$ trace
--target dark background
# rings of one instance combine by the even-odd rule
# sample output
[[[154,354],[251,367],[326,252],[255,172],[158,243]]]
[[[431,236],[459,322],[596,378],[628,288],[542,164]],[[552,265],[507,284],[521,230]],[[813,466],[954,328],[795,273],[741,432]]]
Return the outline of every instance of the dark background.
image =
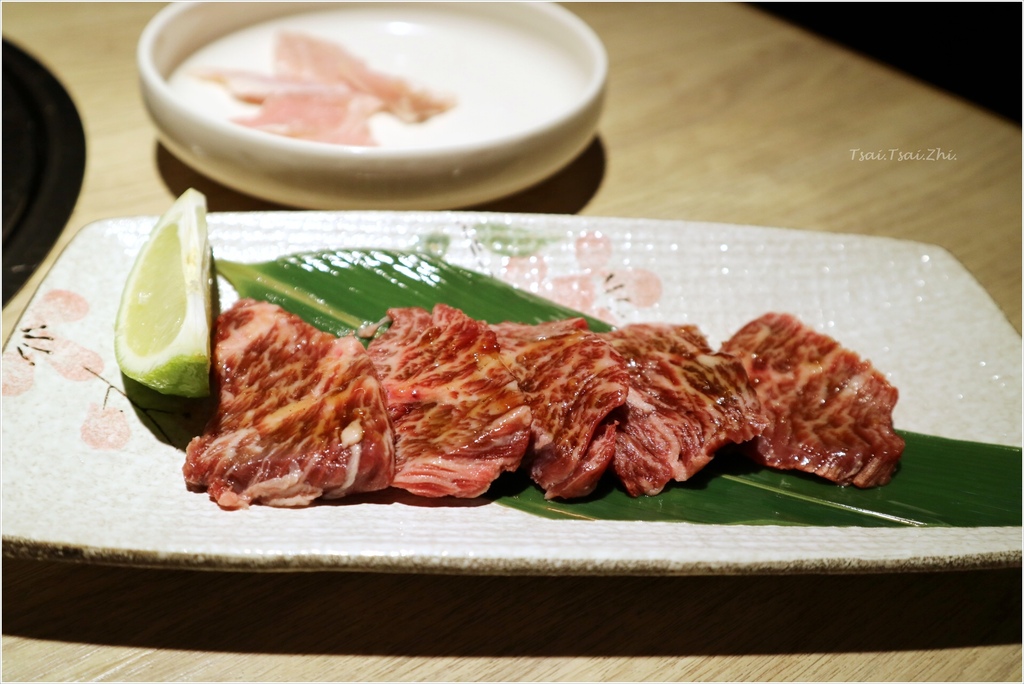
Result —
[[[820,35],[988,109],[1021,126],[1021,32],[1022,4],[1015,2],[999,3],[750,3],[755,7]]]

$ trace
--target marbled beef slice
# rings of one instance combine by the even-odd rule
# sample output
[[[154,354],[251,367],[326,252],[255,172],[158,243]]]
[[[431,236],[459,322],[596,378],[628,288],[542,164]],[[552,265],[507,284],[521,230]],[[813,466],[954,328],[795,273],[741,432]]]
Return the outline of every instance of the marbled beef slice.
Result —
[[[490,326],[496,333],[506,364],[514,374],[532,410],[532,444],[527,460],[532,479],[543,488],[547,499],[583,497],[592,492],[614,456],[616,422],[609,419],[609,414],[626,400],[629,379],[623,359],[579,317],[534,325],[506,322]]]
[[[515,379],[502,362],[495,334],[486,325],[449,306],[438,303],[431,313],[417,307],[389,309],[390,327],[367,347],[386,390],[386,402],[396,435],[396,474],[392,485],[418,495],[431,497],[450,496],[470,498],[482,495],[502,472],[519,468],[530,439],[531,411]]]
[[[774,468],[793,469],[815,474],[839,484],[866,487],[887,484],[903,452],[904,440],[893,429],[892,413],[899,393],[872,364],[829,337],[813,330],[790,314],[769,313],[746,325],[722,346],[724,350],[740,357],[770,419],[770,425],[756,441],[750,455],[758,462]]]
[[[219,405],[204,432],[187,446],[184,473],[189,488],[205,490],[223,508],[242,508],[258,503],[276,506],[303,506],[320,497],[330,498],[387,488],[394,474],[394,441],[384,402],[384,394],[371,361],[362,345],[351,336],[338,338],[315,328],[275,305],[243,298],[217,318],[214,335],[213,370]]]
[[[633,496],[658,494],[671,481],[685,481],[709,463],[718,449],[727,444],[746,442],[759,434],[768,422],[740,361],[729,354],[713,352],[704,336],[694,325],[630,324],[602,335],[625,359],[631,383],[618,432],[613,468],[628,492]]]

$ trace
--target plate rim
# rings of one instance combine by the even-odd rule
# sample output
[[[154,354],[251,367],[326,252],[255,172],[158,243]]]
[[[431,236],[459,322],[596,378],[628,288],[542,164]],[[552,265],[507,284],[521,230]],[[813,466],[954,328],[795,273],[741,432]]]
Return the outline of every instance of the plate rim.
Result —
[[[935,572],[959,570],[994,570],[1022,567],[1021,549],[985,551],[958,555],[917,555],[883,559],[833,558],[803,559],[796,561],[780,559],[756,562],[653,559],[625,559],[621,560],[510,558],[500,560],[462,557],[420,555],[410,556],[331,554],[203,554],[122,549],[78,544],[61,544],[4,535],[2,541],[4,557],[19,560],[52,561],[93,565],[106,565],[144,569],[171,569],[234,572],[358,572],[484,576],[742,576],[826,574],[830,575],[875,574],[898,572]],[[1022,528],[963,528],[981,532],[997,530],[1020,537]],[[587,524],[579,521],[568,521],[572,524]]]

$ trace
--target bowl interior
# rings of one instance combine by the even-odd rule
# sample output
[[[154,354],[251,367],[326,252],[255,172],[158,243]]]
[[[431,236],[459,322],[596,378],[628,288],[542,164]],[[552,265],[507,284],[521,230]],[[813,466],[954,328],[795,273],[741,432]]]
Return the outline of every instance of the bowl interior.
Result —
[[[601,43],[585,24],[559,6],[529,3],[204,3],[173,6],[154,19],[139,42],[142,77],[168,101],[216,125],[253,113],[256,107],[233,98],[222,86],[195,77],[196,70],[205,67],[246,70],[270,75],[273,71],[272,50],[276,34],[283,29],[306,32],[339,43],[377,70],[396,75],[420,87],[455,97],[456,106],[420,124],[406,124],[385,113],[374,115],[369,124],[380,146],[357,151],[362,154],[483,146],[528,135],[537,130],[558,125],[594,103],[603,91],[607,62]],[[273,144],[305,146],[349,147],[280,139]]]

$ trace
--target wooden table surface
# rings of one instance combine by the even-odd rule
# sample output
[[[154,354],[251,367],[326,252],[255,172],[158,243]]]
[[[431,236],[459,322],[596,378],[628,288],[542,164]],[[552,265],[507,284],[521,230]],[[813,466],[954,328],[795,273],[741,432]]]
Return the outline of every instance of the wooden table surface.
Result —
[[[1021,578],[1019,569],[898,575],[723,577],[479,577],[327,573],[275,574],[148,570],[6,559],[3,568],[3,676],[4,680],[1021,680]],[[698,220],[897,237],[941,245],[962,262],[993,298],[1019,333],[1021,326],[1021,129],[1007,121],[744,6],[724,4],[598,4],[569,5],[601,35],[610,56],[610,90],[597,141],[565,170],[540,186],[481,208],[508,211]],[[134,57],[137,36],[160,4],[3,4],[3,35],[47,65],[69,91],[83,118],[89,152],[82,194],[57,248],[92,220],[161,212],[190,185],[206,193],[211,211],[275,208],[204,179],[159,146],[138,94]],[[956,156],[936,161],[859,160],[856,150],[911,152],[932,147]],[[2,311],[5,340],[41,278],[38,273]]]

